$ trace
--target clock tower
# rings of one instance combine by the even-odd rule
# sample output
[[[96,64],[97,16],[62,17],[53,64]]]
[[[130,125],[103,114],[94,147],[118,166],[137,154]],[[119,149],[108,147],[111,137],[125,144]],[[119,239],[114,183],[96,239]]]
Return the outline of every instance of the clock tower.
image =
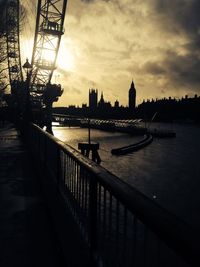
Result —
[[[129,104],[128,106],[130,110],[134,110],[136,105],[136,91],[135,86],[133,80],[132,81],[129,91]]]

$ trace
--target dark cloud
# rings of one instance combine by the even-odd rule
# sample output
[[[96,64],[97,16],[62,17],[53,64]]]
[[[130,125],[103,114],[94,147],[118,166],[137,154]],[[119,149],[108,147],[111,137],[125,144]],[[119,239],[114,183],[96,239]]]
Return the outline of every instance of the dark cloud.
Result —
[[[164,68],[161,63],[155,62],[149,62],[145,64],[142,69],[143,69],[143,71],[149,74],[156,75],[161,75],[166,74],[166,70]]]
[[[134,9],[132,9],[132,7],[134,3],[134,1],[136,1],[138,0],[130,1],[130,3],[125,2],[122,0],[80,0],[83,2],[88,3],[92,3],[96,2],[96,3],[100,1],[108,3],[111,3],[121,11],[128,14],[133,15]]]
[[[169,19],[172,23],[171,28],[177,27],[178,28],[189,33],[196,33],[199,27],[200,23],[200,18],[199,14],[200,10],[200,1],[198,0],[189,0],[191,1],[185,0],[156,0],[155,3],[155,7],[158,14],[166,16],[165,17],[165,23],[168,23]]]
[[[175,34],[185,34],[188,38],[188,42],[189,42],[187,47],[189,51],[199,50],[200,46],[200,15],[199,17],[200,9],[200,1],[198,0],[156,0],[155,3],[155,8],[156,12],[160,15],[160,20],[162,25],[169,31]]]
[[[179,38],[184,36],[185,42],[184,44],[180,45],[180,47],[173,47],[169,50],[167,50],[163,56],[163,60],[159,62],[148,62],[143,66],[143,70],[148,73],[157,76],[162,75],[171,82],[175,85],[182,86],[195,87],[195,89],[200,88],[200,26],[200,18],[199,14],[200,10],[200,0],[154,0],[154,10],[158,20],[160,29],[171,34],[171,36]],[[184,53],[180,53],[181,49],[184,50]]]
[[[177,55],[174,53],[170,53],[171,55],[172,56],[165,60],[164,65],[167,69],[167,73],[173,80],[177,85],[182,85],[187,84],[185,85],[196,87],[200,86],[200,71],[199,73],[200,67],[200,60],[194,55],[192,53],[188,55],[181,56]]]
[[[199,90],[200,90],[200,77],[199,73],[200,67],[200,61],[195,55],[191,54],[182,56],[177,54],[173,52],[168,51],[168,52],[165,58],[162,62],[149,62],[144,65],[142,69],[142,71],[146,72],[148,74],[155,76],[163,76],[168,83],[169,81],[176,86],[185,86],[189,88],[187,89],[193,91],[194,89]]]
[[[80,0],[83,2],[88,3],[95,2],[95,0]],[[102,0],[100,1],[107,2],[112,1],[110,0]]]
[[[90,3],[90,2],[94,2],[94,0],[80,0],[83,2]]]

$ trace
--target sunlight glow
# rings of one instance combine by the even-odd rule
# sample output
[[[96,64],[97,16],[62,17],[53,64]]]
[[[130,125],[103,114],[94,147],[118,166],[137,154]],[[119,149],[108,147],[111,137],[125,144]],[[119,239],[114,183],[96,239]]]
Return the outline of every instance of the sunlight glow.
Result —
[[[47,61],[51,63],[54,61],[55,57],[55,51],[46,49],[43,49],[41,57],[41,59]]]
[[[26,60],[26,58],[28,58],[30,63],[32,58],[33,42],[33,38],[27,38],[21,37],[21,56],[22,64],[24,64]]]
[[[61,46],[59,50],[57,61],[57,67],[62,69],[66,71],[73,71],[75,67],[75,59],[73,54],[70,50],[69,48],[63,46],[63,47]]]
[[[74,48],[72,41],[66,38],[63,38],[58,52],[58,56],[56,62],[56,68],[65,71],[72,71],[72,73],[75,69],[75,56],[77,53]],[[22,62],[26,62],[25,61],[28,56],[30,63],[31,61],[32,56],[33,38],[27,38],[23,36],[22,38],[21,51],[23,51],[22,56]],[[55,50],[53,50],[51,46],[46,45],[43,49],[41,55],[41,61],[45,61],[50,63],[50,64],[54,62],[55,56]]]

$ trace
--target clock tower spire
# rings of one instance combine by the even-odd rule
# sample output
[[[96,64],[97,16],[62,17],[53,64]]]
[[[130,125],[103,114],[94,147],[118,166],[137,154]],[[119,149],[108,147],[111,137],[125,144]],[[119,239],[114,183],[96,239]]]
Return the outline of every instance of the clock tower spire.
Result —
[[[133,80],[132,81],[129,91],[129,106],[128,104],[129,109],[134,110],[136,105],[136,91],[135,86]]]

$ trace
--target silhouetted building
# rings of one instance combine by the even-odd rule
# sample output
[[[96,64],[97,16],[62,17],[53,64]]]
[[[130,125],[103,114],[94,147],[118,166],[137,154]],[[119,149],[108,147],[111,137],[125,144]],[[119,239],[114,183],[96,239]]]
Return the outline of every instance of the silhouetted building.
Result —
[[[163,99],[150,100],[144,101],[137,107],[136,112],[137,117],[138,117],[142,118],[146,120],[151,120],[153,117],[155,113],[157,115],[156,116],[153,121],[181,121],[200,122],[200,98],[196,95],[193,96],[195,97],[188,97],[188,95],[186,95],[180,99],[176,100],[175,98],[169,97],[168,99],[164,97]]]
[[[135,110],[136,102],[136,90],[134,84],[134,83],[132,80],[131,86],[129,90],[129,106],[128,104],[129,109],[134,110]]]
[[[98,107],[103,108],[105,103],[103,95],[103,91],[101,94],[100,102],[99,100]]]
[[[104,100],[103,91],[101,94],[100,102],[99,100],[98,107],[101,111],[102,112],[106,112],[104,113],[109,112],[110,112],[111,107],[112,107],[110,102],[108,100],[108,102]]]
[[[119,101],[117,99],[114,104],[115,109],[116,108],[119,108]]]
[[[98,90],[90,89],[89,92],[89,108],[94,110],[95,109],[97,108],[98,98]]]
[[[130,90],[131,92],[130,96],[131,104],[127,107],[119,106],[119,102],[116,100],[113,107],[111,103],[104,100],[103,92],[99,102],[97,100],[98,90],[90,90],[91,95],[93,95],[94,99],[90,100],[95,108],[92,109],[85,104],[83,104],[81,108],[72,105],[67,108],[54,108],[54,113],[58,113],[63,114],[74,116],[104,119],[129,119],[138,118],[143,119],[146,121],[151,121],[153,117],[153,121],[172,122],[172,121],[183,122],[193,122],[200,123],[200,97],[196,93],[193,98],[187,95],[181,99],[176,99],[172,97],[165,98],[161,99],[151,99],[143,100],[143,102],[135,108],[135,89],[134,84],[132,81]]]

